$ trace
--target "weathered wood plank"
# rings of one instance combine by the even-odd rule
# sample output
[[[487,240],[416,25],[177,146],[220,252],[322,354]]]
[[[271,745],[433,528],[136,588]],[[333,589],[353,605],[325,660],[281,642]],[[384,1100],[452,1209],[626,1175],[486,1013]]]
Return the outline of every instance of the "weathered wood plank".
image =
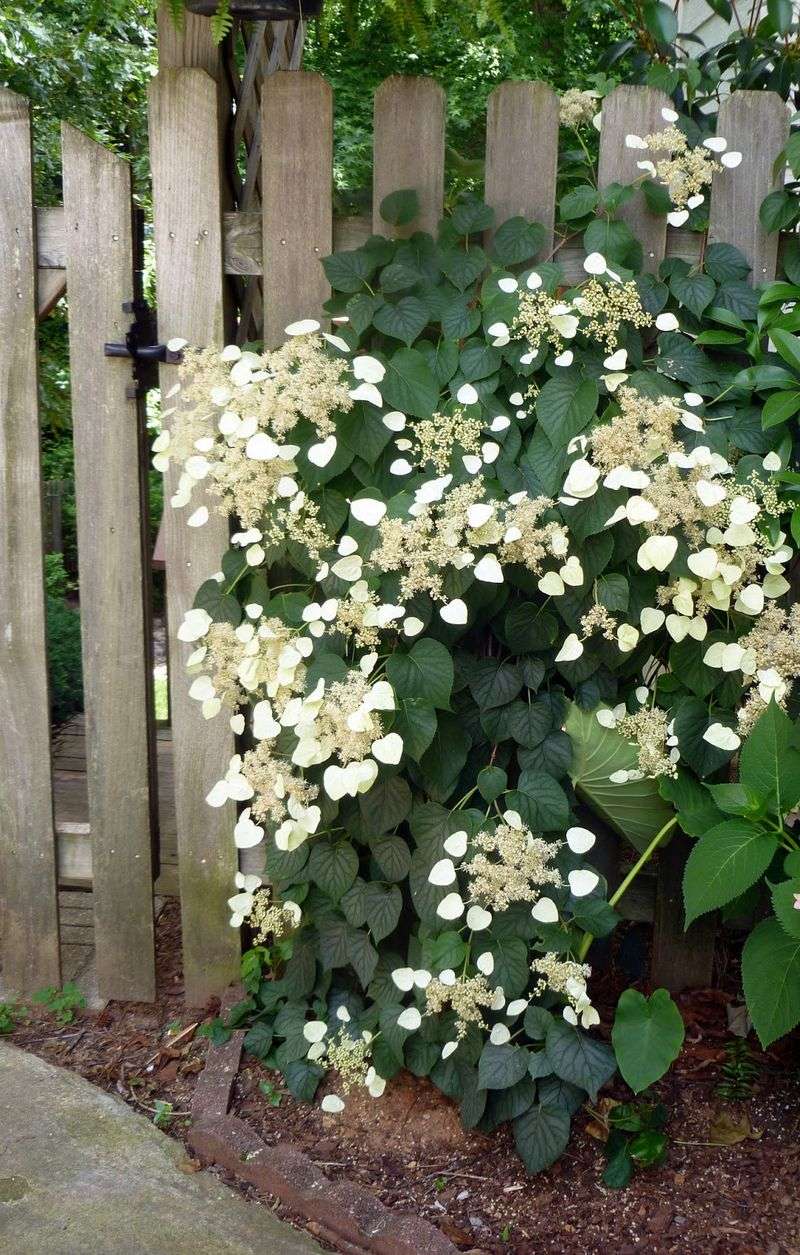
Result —
[[[38,267],[48,269],[64,269],[66,265],[67,251],[64,213],[63,206],[36,208],[37,259]]]
[[[48,316],[66,292],[65,271],[39,267],[37,278],[37,316],[40,321]]]
[[[663,986],[676,993],[688,988],[710,987],[713,978],[717,913],[708,914],[695,921],[688,930],[684,930],[685,917],[682,886],[683,872],[690,848],[689,841],[678,831],[669,843],[658,855],[658,875],[655,906],[651,980],[654,987]]]
[[[667,123],[662,116],[661,109],[671,107],[671,100],[662,92],[654,88],[620,85],[603,100],[600,139],[599,168],[599,187],[604,187],[613,182],[629,183],[642,176],[636,162],[646,155],[641,149],[628,148],[625,143],[626,134],[632,133],[641,136],[664,129]],[[665,217],[652,214],[647,207],[643,197],[640,193],[620,209],[618,217],[627,223],[643,248],[644,269],[655,272],[665,254],[667,225]]]
[[[209,19],[184,11],[182,24],[175,25],[167,4],[159,3],[157,19],[159,69],[196,68],[204,70],[216,79],[222,72],[222,62],[219,45],[214,42]]]
[[[322,306],[331,291],[319,260],[332,250],[332,93],[329,84],[315,73],[280,71],[265,79],[262,89],[262,180],[264,287],[264,336],[266,344],[274,347],[283,341],[285,325],[299,318],[322,317]]]
[[[487,116],[485,191],[486,202],[495,210],[495,224],[499,225],[509,218],[519,216],[542,223],[546,233],[542,254],[548,256],[553,246],[559,130],[559,99],[549,86],[541,82],[504,82],[496,87],[488,97]]]
[[[759,221],[759,209],[763,198],[782,184],[782,170],[773,172],[774,164],[789,135],[789,111],[776,93],[756,91],[738,91],[726,97],[720,108],[716,132],[727,139],[729,149],[743,153],[739,167],[719,171],[714,176],[712,185],[708,242],[724,242],[734,245],[746,256],[752,267],[751,282],[756,285],[775,279],[778,242],[778,234],[765,232]]]
[[[373,231],[377,234],[405,237],[418,230],[435,233],[443,208],[445,121],[445,92],[432,78],[392,76],[379,85],[374,97],[373,184]],[[392,227],[380,217],[380,204],[389,193],[406,188],[416,189],[421,210],[417,219],[403,227]]]
[[[169,628],[170,677],[175,773],[175,797],[181,884],[184,965],[187,1001],[194,1006],[221,992],[237,974],[240,947],[237,933],[229,927],[227,906],[237,865],[233,836],[234,808],[230,803],[219,809],[208,808],[204,799],[214,782],[221,777],[236,746],[226,719],[204,720],[197,703],[190,700],[183,664],[189,650],[175,635],[200,583],[215,573],[228,543],[229,527],[211,498],[209,522],[202,528],[187,528],[184,514],[168,508],[164,518]],[[195,345],[222,345],[226,335],[222,256],[217,90],[213,79],[198,69],[162,70],[150,87],[150,134],[160,334],[164,340],[181,335]],[[162,390],[167,393],[176,383],[176,368],[162,367]],[[178,473],[167,474],[165,500],[176,491]]]
[[[55,835],[53,817],[43,573],[42,500],[36,328],[36,248],[33,203],[30,109],[27,101],[0,87],[0,253],[6,269],[0,289],[0,508],[0,888],[5,899],[3,938],[0,949],[5,987],[22,993],[60,982]]]
[[[707,984],[713,964],[714,928],[698,927],[689,934],[683,932],[681,873],[674,851],[671,847],[660,854],[654,922],[651,974],[653,982],[676,992],[690,985]],[[629,182],[639,175],[635,161],[641,158],[642,150],[626,148],[625,137],[630,133],[642,136],[663,129],[666,123],[660,110],[671,107],[665,94],[652,88],[620,86],[605,100],[603,106],[600,149],[600,187],[614,181]],[[637,196],[619,212],[643,246],[645,268],[655,273],[665,254],[667,241],[667,219],[650,214],[642,196]]]
[[[155,959],[152,903],[153,857],[151,750],[152,714],[150,695],[151,657],[145,503],[142,499],[143,415],[136,400],[125,395],[134,380],[130,359],[104,357],[102,343],[123,341],[132,317],[121,306],[135,296],[133,221],[129,164],[65,124],[62,139],[65,216],[68,226],[69,341],[81,606],[82,649],[87,738],[87,770],[92,849],[98,986],[102,997],[138,1001],[155,1000]]]

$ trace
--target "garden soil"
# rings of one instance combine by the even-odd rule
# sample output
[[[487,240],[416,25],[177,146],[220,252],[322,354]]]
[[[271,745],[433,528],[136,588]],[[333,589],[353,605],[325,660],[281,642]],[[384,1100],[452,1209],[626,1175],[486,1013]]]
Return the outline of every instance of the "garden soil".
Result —
[[[710,1255],[800,1255],[800,1195],[797,1184],[800,1155],[800,1041],[796,1033],[763,1054],[754,1049],[758,1070],[751,1099],[731,1105],[714,1096],[732,1018],[736,1020],[735,968],[731,969],[730,990],[697,991],[678,998],[687,1029],[683,1055],[656,1091],[669,1112],[670,1149],[665,1165],[639,1173],[627,1189],[614,1192],[603,1185],[603,1115],[609,1100],[630,1098],[621,1082],[606,1088],[594,1113],[584,1110],[576,1116],[571,1144],[559,1163],[542,1176],[527,1177],[506,1128],[491,1136],[462,1132],[456,1108],[427,1082],[401,1073],[380,1101],[351,1096],[344,1117],[333,1117],[272,1090],[278,1078],[246,1058],[237,1081],[232,1109],[268,1143],[292,1142],[333,1179],[358,1182],[391,1208],[414,1211],[436,1225],[461,1251],[618,1255],[699,1252]],[[36,1006],[7,1039],[114,1092],[180,1139],[185,1138],[196,1077],[203,1070],[207,1041],[196,1036],[198,1025],[218,1008],[186,1009],[183,999],[178,904],[169,900],[157,923],[159,997],[155,1005],[111,1003],[99,1013],[78,1012],[74,1022],[60,1027]],[[253,1201],[301,1227],[305,1224],[276,1201],[218,1171],[218,1175]],[[596,1001],[608,1025],[617,993],[614,976],[608,973],[601,981]]]

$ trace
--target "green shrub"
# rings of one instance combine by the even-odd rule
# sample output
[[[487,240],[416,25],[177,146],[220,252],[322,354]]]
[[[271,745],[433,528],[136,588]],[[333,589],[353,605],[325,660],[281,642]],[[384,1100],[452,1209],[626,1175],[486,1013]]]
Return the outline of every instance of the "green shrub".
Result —
[[[82,674],[80,616],[78,611],[70,607],[64,598],[66,579],[62,565],[59,572],[52,559],[60,559],[60,555],[47,555],[47,566],[46,624],[51,712],[51,719],[54,724],[61,724],[76,712],[83,709],[83,681]]]

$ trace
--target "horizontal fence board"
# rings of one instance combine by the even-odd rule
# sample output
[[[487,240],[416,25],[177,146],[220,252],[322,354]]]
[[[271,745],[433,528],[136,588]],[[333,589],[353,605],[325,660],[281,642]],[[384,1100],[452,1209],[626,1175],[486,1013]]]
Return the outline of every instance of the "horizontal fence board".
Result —
[[[224,273],[232,275],[262,275],[263,248],[260,211],[236,211],[223,214]],[[352,249],[361,246],[372,233],[372,220],[364,215],[333,218],[333,250]],[[667,227],[665,256],[681,258],[694,266],[702,256],[704,239],[703,235],[681,229]],[[573,283],[586,277],[582,264],[584,252],[580,243],[570,241],[557,247],[555,258],[563,267],[567,281]],[[45,269],[63,269],[66,256],[62,226],[57,237],[50,231],[51,252],[48,261],[39,257],[39,265]],[[797,237],[790,233],[781,233],[778,242],[778,261],[789,243]],[[38,215],[49,211],[38,210]]]
[[[151,652],[144,509],[141,490],[143,444],[142,415],[136,399],[125,394],[134,382],[131,359],[104,357],[102,343],[123,341],[133,315],[123,312],[123,302],[133,299],[134,237],[129,164],[67,124],[62,129],[64,196],[70,246],[68,259],[70,367],[81,600],[82,655],[87,733],[87,775],[93,854],[98,989],[103,998],[153,1002],[156,990],[152,901],[153,853],[150,690]]]
[[[0,892],[4,901],[1,951],[5,989],[22,993],[60,983],[60,965],[54,822],[53,818],[43,564],[42,494],[37,350],[36,261],[30,107],[20,96],[0,87],[0,256],[6,269],[0,289],[0,603]]]

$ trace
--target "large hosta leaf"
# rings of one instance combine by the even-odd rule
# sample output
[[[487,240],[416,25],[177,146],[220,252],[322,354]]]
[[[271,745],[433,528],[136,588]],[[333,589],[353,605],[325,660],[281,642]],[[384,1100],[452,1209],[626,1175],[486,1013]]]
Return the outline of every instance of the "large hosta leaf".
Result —
[[[624,784],[613,784],[608,777],[616,771],[633,769],[636,765],[636,751],[614,730],[602,727],[597,721],[595,711],[584,711],[572,704],[564,727],[574,748],[570,775],[575,789],[584,802],[637,849],[641,851],[672,816],[672,810],[658,795],[657,781],[648,778]]]

